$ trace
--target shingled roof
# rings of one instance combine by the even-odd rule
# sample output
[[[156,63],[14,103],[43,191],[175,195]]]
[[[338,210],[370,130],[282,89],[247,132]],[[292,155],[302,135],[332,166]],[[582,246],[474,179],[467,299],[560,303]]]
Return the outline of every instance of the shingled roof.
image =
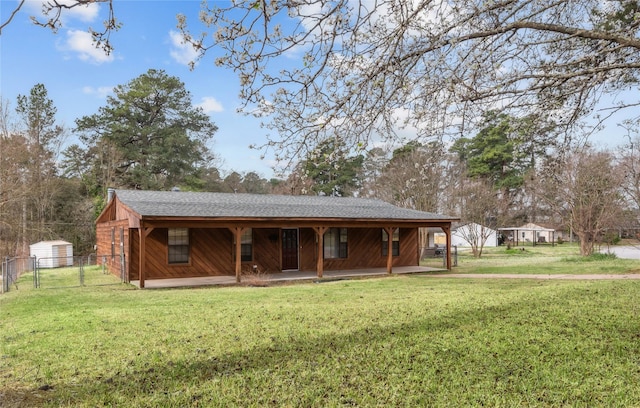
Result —
[[[402,220],[449,221],[457,218],[444,215],[401,208],[379,200],[347,197],[270,195],[195,192],[116,190],[115,195],[123,204],[142,217],[166,217],[185,218],[190,217],[223,218],[269,218],[280,219],[284,218],[305,219],[387,219]]]

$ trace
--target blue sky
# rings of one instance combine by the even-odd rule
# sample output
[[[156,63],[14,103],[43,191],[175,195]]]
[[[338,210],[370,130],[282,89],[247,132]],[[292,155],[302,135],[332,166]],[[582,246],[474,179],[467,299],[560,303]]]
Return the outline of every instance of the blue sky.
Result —
[[[259,120],[236,113],[238,105],[239,81],[234,73],[215,66],[212,56],[206,56],[192,72],[187,65],[194,55],[191,49],[182,45],[176,27],[176,14],[183,12],[194,26],[194,32],[199,32],[197,17],[200,7],[200,0],[114,0],[115,16],[124,26],[112,34],[111,41],[115,50],[109,58],[93,47],[86,31],[87,27],[100,28],[108,13],[104,6],[84,7],[65,14],[62,28],[55,34],[30,22],[29,16],[39,14],[41,2],[30,0],[8,26],[4,28],[0,37],[0,96],[15,109],[17,95],[28,95],[32,87],[39,83],[44,84],[58,111],[57,120],[68,128],[74,128],[76,118],[97,113],[100,107],[106,105],[106,96],[114,86],[126,83],[151,69],[162,69],[169,75],[180,78],[192,95],[194,105],[201,106],[210,116],[219,129],[214,137],[213,150],[222,160],[220,166],[227,174],[232,170],[242,172],[255,171],[267,179],[273,176],[271,160],[260,160],[261,151],[249,149],[248,145],[262,143],[265,139],[266,130],[259,127]],[[0,0],[0,21],[4,22],[18,4],[18,0]],[[76,143],[71,134],[67,143]]]
[[[259,120],[236,113],[238,105],[239,81],[233,72],[215,66],[212,55],[208,55],[191,71],[187,65],[194,56],[193,51],[181,44],[176,25],[176,15],[181,12],[187,16],[192,32],[199,33],[198,16],[201,0],[114,0],[115,16],[124,26],[110,37],[115,50],[109,58],[94,48],[86,31],[88,26],[99,28],[108,14],[104,5],[77,8],[65,14],[63,27],[54,35],[50,30],[34,26],[28,17],[39,13],[41,0],[28,0],[23,9],[3,31],[0,37],[0,96],[14,107],[17,95],[26,95],[35,84],[42,83],[47,89],[58,110],[58,121],[70,129],[74,127],[76,118],[96,113],[106,103],[106,96],[114,86],[126,83],[151,69],[162,69],[170,75],[180,78],[191,93],[195,105],[202,106],[219,128],[215,136],[212,148],[221,160],[219,167],[227,174],[233,170],[241,172],[255,171],[266,179],[274,176],[271,168],[274,164],[268,155],[264,161],[260,159],[261,151],[249,149],[248,145],[264,143],[267,131],[259,126]],[[624,132],[615,122],[624,118],[624,114],[609,120],[606,129],[591,137],[590,141],[599,146],[612,148],[624,141]],[[0,21],[4,22],[18,4],[18,0],[0,0]],[[76,142],[71,134],[67,143]]]

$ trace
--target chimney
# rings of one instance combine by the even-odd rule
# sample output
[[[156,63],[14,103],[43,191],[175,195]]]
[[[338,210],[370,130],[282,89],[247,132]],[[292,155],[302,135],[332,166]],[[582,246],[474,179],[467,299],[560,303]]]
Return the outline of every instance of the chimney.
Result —
[[[115,192],[115,189],[110,187],[110,188],[107,189],[107,203],[111,201]]]

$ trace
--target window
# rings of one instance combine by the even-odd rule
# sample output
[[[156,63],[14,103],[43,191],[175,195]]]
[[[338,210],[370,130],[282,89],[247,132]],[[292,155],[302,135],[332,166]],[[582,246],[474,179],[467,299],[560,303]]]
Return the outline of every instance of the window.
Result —
[[[347,258],[348,253],[347,238],[347,228],[329,228],[324,236],[324,259],[339,258]]]
[[[189,254],[190,250],[189,243],[189,228],[170,228],[168,231],[168,264],[184,264],[189,262]]]
[[[252,229],[248,227],[243,233],[241,237],[241,261],[248,262],[252,261]]]
[[[399,256],[399,252],[400,247],[399,242],[399,228],[395,228],[392,238],[392,256]],[[382,233],[382,255],[387,257],[388,251],[388,235],[387,233],[383,228]]]

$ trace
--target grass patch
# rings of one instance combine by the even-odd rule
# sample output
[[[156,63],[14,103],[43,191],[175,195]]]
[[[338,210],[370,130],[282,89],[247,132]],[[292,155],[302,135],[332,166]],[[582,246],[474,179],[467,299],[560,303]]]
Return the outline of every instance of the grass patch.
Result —
[[[617,256],[615,253],[594,253],[588,256],[575,256],[562,259],[565,262],[594,262],[613,261],[619,258]]]
[[[0,399],[9,406],[86,407],[103,406],[151,407],[242,406],[482,406],[640,406],[640,313],[638,282],[628,281],[435,280],[416,275],[364,280],[254,288],[246,287],[165,290],[132,290],[129,285],[103,286],[45,290],[13,291],[0,297]]]
[[[91,285],[99,285],[116,284],[120,283],[120,279],[111,274],[101,266],[91,265],[93,266],[84,266],[81,271],[80,267],[76,266],[72,267],[54,268],[39,268],[39,276],[40,288],[54,288],[69,287]],[[33,273],[29,273],[24,275],[24,281],[33,285]]]
[[[640,273],[639,267],[640,263],[636,260],[618,258],[613,254],[606,254],[596,253],[588,257],[582,257],[579,253],[579,247],[575,244],[566,244],[553,246],[547,245],[513,247],[509,249],[503,247],[485,248],[481,258],[474,258],[470,251],[461,250],[458,255],[458,267],[454,268],[454,272],[461,273],[473,273],[486,274],[490,273],[521,274],[613,274]]]

